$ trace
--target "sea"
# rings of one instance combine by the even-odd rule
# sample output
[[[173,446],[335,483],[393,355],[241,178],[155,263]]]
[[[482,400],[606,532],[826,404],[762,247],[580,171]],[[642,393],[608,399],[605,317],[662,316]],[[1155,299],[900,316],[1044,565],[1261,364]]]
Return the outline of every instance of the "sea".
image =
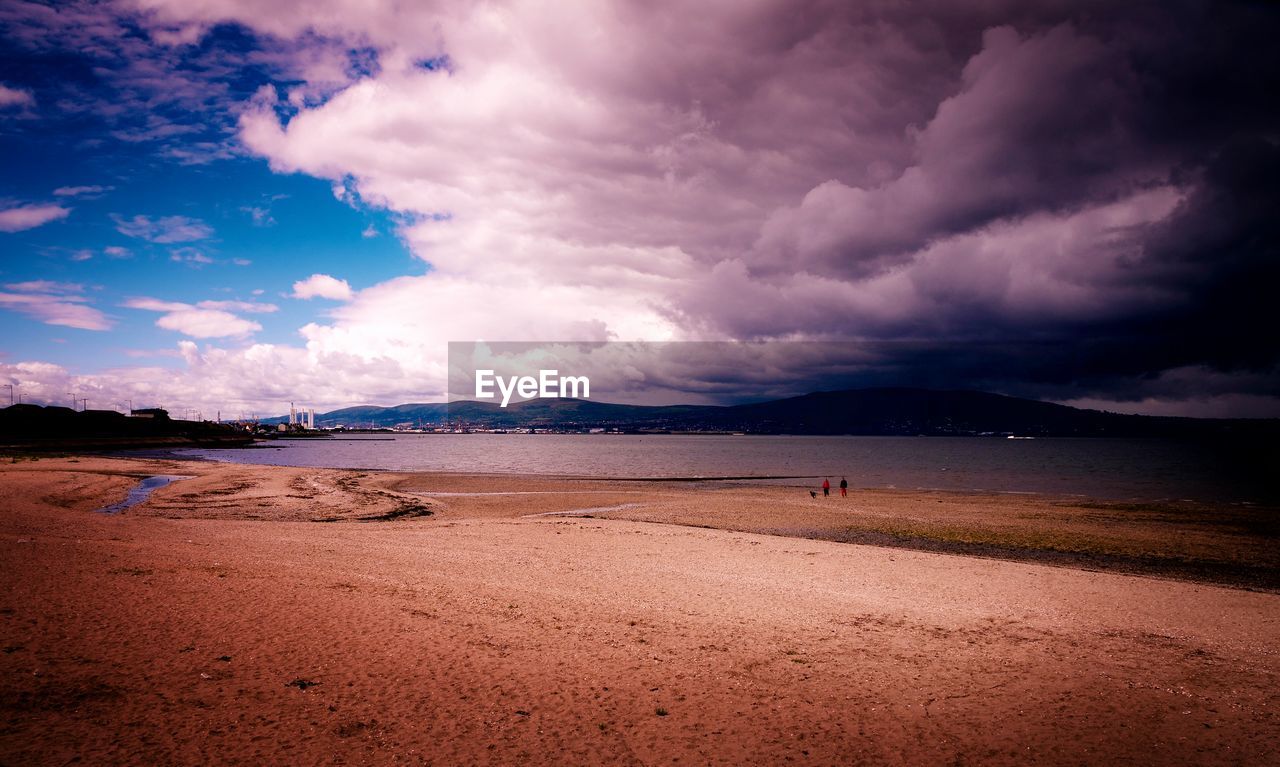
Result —
[[[1040,438],[694,435],[369,434],[329,439],[277,439],[252,448],[180,450],[178,456],[230,462],[294,466],[406,471],[588,476],[598,478],[760,481],[816,488],[827,477],[834,487],[843,476],[853,488],[887,488],[1039,494],[1130,501],[1184,501],[1280,506],[1280,452],[1273,446],[1127,439]]]

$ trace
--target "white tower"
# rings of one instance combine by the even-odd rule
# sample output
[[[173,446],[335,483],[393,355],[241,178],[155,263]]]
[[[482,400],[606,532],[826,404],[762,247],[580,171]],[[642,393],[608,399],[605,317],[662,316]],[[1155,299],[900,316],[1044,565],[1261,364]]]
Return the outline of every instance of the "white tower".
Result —
[[[292,425],[296,424],[297,420],[297,415],[294,403],[290,402],[290,407],[289,424]]]

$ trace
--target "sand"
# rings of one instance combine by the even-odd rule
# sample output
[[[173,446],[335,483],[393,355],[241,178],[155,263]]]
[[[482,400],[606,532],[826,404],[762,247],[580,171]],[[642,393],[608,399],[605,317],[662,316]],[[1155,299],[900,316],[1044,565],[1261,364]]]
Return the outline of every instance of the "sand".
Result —
[[[1267,548],[1232,528],[1215,534],[1194,514],[1136,510],[1172,518],[1127,530],[1110,520],[1122,511],[1050,500],[853,492],[850,511],[790,505],[794,490],[451,475],[418,475],[81,457],[0,465],[0,644],[0,764],[905,764],[1263,764],[1280,762],[1280,595],[1190,581],[720,529],[733,523],[752,528],[957,530],[1005,543],[1044,529],[1052,542],[1208,558],[1232,554],[1264,567]],[[96,514],[152,473],[191,475],[119,515]],[[932,508],[949,504],[972,515],[959,521]],[[1170,550],[1152,548],[1170,528]]]

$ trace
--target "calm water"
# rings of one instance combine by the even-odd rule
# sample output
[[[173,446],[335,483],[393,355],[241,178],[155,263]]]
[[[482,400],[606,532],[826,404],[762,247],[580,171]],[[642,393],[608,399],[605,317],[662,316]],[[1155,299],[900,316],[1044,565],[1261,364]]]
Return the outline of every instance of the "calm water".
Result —
[[[492,473],[561,474],[635,478],[805,475],[818,478],[775,480],[798,485],[817,485],[825,475],[835,484],[844,475],[853,487],[925,488],[1076,495],[1112,499],[1188,499],[1197,501],[1275,503],[1280,499],[1276,481],[1276,450],[1265,456],[1252,449],[1147,440],[1062,439],[1013,440],[984,438],[623,435],[470,435],[403,435],[335,440],[290,440],[268,443],[266,448],[239,450],[186,450],[179,453],[230,462],[341,468]]]
[[[118,513],[147,499],[153,491],[176,481],[191,478],[190,476],[180,475],[156,475],[142,480],[131,490],[123,501],[101,508],[99,512],[110,514]]]

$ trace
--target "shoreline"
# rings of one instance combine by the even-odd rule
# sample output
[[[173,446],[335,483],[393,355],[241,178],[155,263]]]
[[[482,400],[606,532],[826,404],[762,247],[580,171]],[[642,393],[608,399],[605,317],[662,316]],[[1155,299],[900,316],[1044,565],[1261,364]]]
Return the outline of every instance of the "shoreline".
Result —
[[[1037,499],[876,491],[856,492],[857,513],[773,487],[726,488],[451,474],[424,475],[80,456],[0,465],[8,499],[0,520],[0,763],[189,763],[210,758],[247,763],[779,764],[1023,763],[1266,764],[1280,756],[1280,595],[1193,582],[690,525],[729,519],[760,528],[804,512],[817,525],[955,522],[1016,539],[1035,528],[1119,548],[1138,546],[1162,529],[1164,545],[1209,555],[1257,556],[1240,537],[1167,510],[1075,508]],[[152,474],[190,474],[118,514],[93,514]],[[558,514],[634,504],[590,517]],[[426,515],[385,516],[414,504]],[[1126,529],[1114,520],[1121,512],[1138,515]]]
[[[610,508],[609,518],[849,544],[1161,578],[1268,592],[1280,592],[1280,552],[1267,553],[1271,541],[1280,536],[1280,507],[1250,504],[1211,504],[1179,500],[1135,501],[1028,492],[940,489],[850,488],[854,511],[836,495],[806,503],[807,486],[771,483],[780,477],[621,478],[555,474],[411,472],[383,469],[294,467],[221,461],[201,456],[133,456],[83,454],[82,459],[189,463],[252,472],[343,473],[349,486],[365,474],[379,477],[378,495],[392,489],[400,504],[359,518],[365,521],[431,515],[430,507],[449,508],[449,499],[560,496],[585,493],[619,496],[622,502],[525,513],[484,508],[483,515],[511,518],[545,516],[592,518],[602,508]],[[694,513],[679,499],[681,492],[692,498],[742,500],[742,510],[725,509],[723,502]],[[1198,534],[1207,546],[1189,549],[1161,548],[1160,536],[1180,538]],[[1005,517],[1028,517],[1020,526],[1003,517],[994,525],[973,509],[1001,509]],[[1138,526],[1129,539],[1116,541],[1105,525]],[[784,504],[787,514],[750,515],[761,504]],[[943,507],[923,517],[917,512],[895,516],[894,511],[925,505]],[[356,517],[334,511],[313,521],[334,522]],[[461,481],[470,489],[458,491],[433,486]],[[870,499],[879,507],[873,514],[857,513]],[[476,491],[475,485],[500,486],[509,489]],[[962,508],[965,518],[953,519],[946,512]],[[1231,548],[1248,541],[1248,556]],[[236,496],[215,491],[220,499],[228,502]],[[142,476],[144,469],[134,469],[129,476]],[[465,517],[467,505],[454,513]]]
[[[601,442],[585,435],[528,439],[486,435],[457,438],[441,434],[447,441],[436,446],[410,437],[397,438],[404,444],[302,441],[269,443],[254,452],[194,449],[189,452],[230,462],[401,471],[466,472],[637,481],[698,483],[720,478],[799,484],[854,472],[855,487],[890,489],[1021,493],[1127,501],[1193,500],[1202,503],[1280,506],[1280,489],[1267,469],[1275,450],[1246,450],[1240,445],[1216,452],[1197,442],[1086,439],[1064,439],[1022,443],[976,438],[821,438],[823,447],[795,447],[799,438],[765,441],[739,455],[740,442],[724,439],[705,450],[705,442],[638,438],[600,454]],[[774,457],[775,449],[785,449],[785,455]]]

